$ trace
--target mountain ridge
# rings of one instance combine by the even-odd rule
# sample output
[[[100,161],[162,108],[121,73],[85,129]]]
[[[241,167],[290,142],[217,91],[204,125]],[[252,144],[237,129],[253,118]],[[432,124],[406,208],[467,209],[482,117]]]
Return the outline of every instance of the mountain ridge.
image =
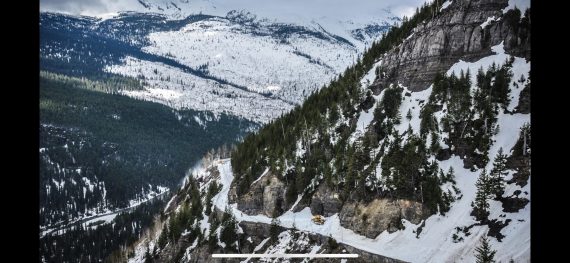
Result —
[[[530,91],[530,60],[509,53],[530,54],[530,46],[523,44],[521,50],[509,49],[508,39],[524,39],[525,30],[514,30],[518,26],[529,27],[527,11],[523,17],[520,10],[508,9],[507,1],[464,1],[455,1],[442,9],[443,2],[421,7],[417,14],[400,27],[392,29],[351,67],[288,114],[271,122],[239,144],[229,159],[208,161],[190,177],[189,182],[176,198],[181,206],[173,205],[167,220],[159,221],[161,231],[142,239],[131,262],[139,262],[147,258],[160,262],[169,259],[216,261],[207,257],[208,253],[254,252],[277,253],[318,253],[336,252],[334,243],[340,243],[383,256],[411,262],[458,261],[473,260],[480,237],[490,236],[492,247],[497,248],[496,259],[504,261],[511,259],[526,261],[530,258],[529,230],[530,218],[530,132],[530,114],[526,111],[518,112],[519,102],[529,99],[522,90]],[[425,21],[436,21],[452,14],[462,16],[479,10],[461,8],[473,2],[485,4],[495,9],[485,15],[501,14],[499,21],[484,28],[500,28],[504,20],[505,35],[495,29],[495,37],[503,39],[484,52],[465,60],[457,58],[450,64],[442,62],[444,70],[432,74],[431,86],[418,90],[398,82],[398,74],[389,79],[384,71],[382,54],[395,52],[401,43],[415,42],[412,29]],[[300,247],[294,245],[296,231],[329,236],[327,244],[308,242],[308,246]],[[195,221],[185,221],[184,200],[202,200],[206,206],[211,202],[215,209],[210,212],[187,212]],[[248,240],[248,232],[258,231],[242,227],[246,221],[260,228],[269,228],[269,238]],[[181,236],[177,234],[177,220],[190,223]],[[318,214],[324,215],[324,225],[312,223],[311,217]],[[144,256],[144,245],[158,252]],[[476,23],[488,21],[487,17],[478,17]],[[208,189],[215,184],[213,195]],[[517,18],[513,25],[509,17]]]

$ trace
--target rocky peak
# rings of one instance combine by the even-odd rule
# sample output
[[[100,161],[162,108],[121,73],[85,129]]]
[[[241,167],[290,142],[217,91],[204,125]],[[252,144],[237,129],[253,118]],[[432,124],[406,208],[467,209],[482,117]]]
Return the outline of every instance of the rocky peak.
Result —
[[[432,19],[419,25],[414,29],[412,34],[397,47],[386,53],[382,58],[381,70],[386,73],[387,77],[376,80],[372,86],[377,89],[395,82],[399,82],[413,91],[420,91],[428,88],[436,73],[447,69],[461,59],[471,61],[487,56],[492,53],[491,47],[504,42],[504,47],[507,53],[519,55],[530,59],[530,27],[520,27],[513,24],[511,19],[504,19],[503,9],[508,6],[508,0],[455,0]]]

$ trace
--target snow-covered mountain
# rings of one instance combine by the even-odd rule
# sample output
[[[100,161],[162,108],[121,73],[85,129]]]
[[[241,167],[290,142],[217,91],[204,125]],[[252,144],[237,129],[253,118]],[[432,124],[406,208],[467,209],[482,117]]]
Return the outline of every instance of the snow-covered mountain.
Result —
[[[530,9],[518,10],[511,0],[456,0],[448,3],[434,2],[388,35],[364,54],[360,62],[348,68],[343,76],[306,100],[302,106],[267,125],[241,143],[229,158],[211,158],[194,171],[180,191],[165,207],[166,218],[156,221],[155,227],[139,240],[138,245],[123,251],[130,262],[157,261],[213,262],[211,253],[312,253],[356,253],[362,262],[474,262],[483,237],[488,238],[496,262],[530,262],[531,157],[530,140]],[[289,262],[287,258],[260,260],[274,262]],[[315,215],[321,215],[323,220],[315,220]]]
[[[234,140],[289,111],[356,61],[360,54],[400,19],[385,5],[368,2],[367,11],[348,13],[319,8],[331,3],[287,3],[283,1],[267,7],[248,1],[127,1],[90,2],[87,8],[77,12],[47,5],[49,1],[41,1],[40,25],[41,113],[40,127],[42,138],[40,179],[42,255],[55,260],[68,258],[73,253],[53,251],[83,247],[80,240],[90,240],[101,232],[81,232],[81,227],[117,235],[115,241],[103,250],[97,249],[102,241],[90,242],[92,247],[81,252],[81,258],[108,255],[108,251],[141,230],[152,214],[136,219],[126,219],[118,213],[128,210],[144,211],[157,205],[138,205],[158,196],[164,196],[168,188],[175,187],[187,170],[206,150]],[[128,232],[112,228],[130,224],[129,220],[140,222]],[[166,105],[170,108],[143,101],[128,100],[116,94]],[[88,5],[81,1],[69,1],[68,6]],[[98,11],[94,6],[102,2],[109,6]],[[77,237],[75,243],[63,244],[71,236]],[[156,153],[164,145],[164,152]],[[141,139],[127,133],[136,133]]]
[[[105,1],[104,11],[82,15],[47,12],[40,13],[40,65],[45,74],[40,105],[42,110],[41,189],[45,229],[80,222],[42,238],[41,261],[104,258],[109,256],[118,261],[211,261],[210,253],[357,253],[363,262],[444,262],[473,261],[480,238],[488,236],[499,261],[528,261],[530,256],[530,78],[530,11],[514,9],[529,7],[529,1],[487,0],[434,1],[373,44],[397,20],[385,6],[364,0],[359,6],[338,0],[342,7],[328,8],[327,2],[276,1],[272,7],[256,6],[253,1],[242,1],[238,9],[233,1],[127,1]],[[197,150],[236,136],[256,126],[249,121],[267,124],[238,145],[230,158],[228,151],[206,157],[172,197],[155,223],[132,247],[128,245],[150,224],[157,205],[139,205],[136,214],[115,214],[121,209],[147,201],[180,181]],[[313,215],[322,215],[322,224],[315,221]],[[109,243],[98,236],[113,236]],[[133,99],[151,100],[168,106]],[[108,196],[115,196],[109,207]]]
[[[264,123],[290,110],[310,94],[327,83],[347,66],[355,62],[359,54],[400,18],[395,17],[370,21],[366,24],[347,23],[341,34],[335,34],[319,24],[310,26],[259,19],[251,12],[231,10],[221,16],[206,14],[194,14],[175,20],[171,14],[124,12],[108,18],[81,17],[52,13],[42,13],[41,18],[42,33],[40,50],[43,68],[64,73],[67,67],[72,74],[87,75],[105,72],[143,79],[145,90],[123,93],[130,96],[154,101],[179,109],[189,109],[209,111],[218,114],[223,112],[257,122]]]
[[[250,21],[244,21],[244,14],[229,14],[226,18],[215,17],[186,25],[179,30],[155,32],[148,35],[149,45],[142,48],[143,52],[171,59],[185,66],[199,70],[204,73],[224,80],[227,84],[198,76],[183,69],[164,64],[127,56],[121,64],[106,66],[105,71],[135,77],[141,74],[146,76],[147,90],[126,92],[129,96],[152,99],[175,107],[209,111],[217,113],[224,112],[264,123],[288,111],[311,93],[319,88],[355,60],[362,49],[345,39],[319,31],[312,31],[300,26]],[[372,35],[378,34],[388,28],[386,24]],[[355,42],[361,46],[364,42]]]
[[[371,24],[382,24],[382,22],[391,20],[395,17],[411,16],[416,7],[426,1],[420,0],[380,1],[368,0],[360,0],[356,3],[349,0],[314,0],[310,1],[294,0],[273,0],[261,2],[254,0],[144,0],[100,1],[96,3],[85,4],[81,1],[60,4],[47,0],[42,0],[40,7],[42,11],[63,12],[79,15],[94,16],[106,19],[117,15],[122,12],[131,11],[142,13],[154,13],[164,15],[171,19],[182,19],[190,15],[205,14],[224,17],[230,12],[248,13],[248,19],[255,19],[275,23],[295,24],[313,29],[323,28],[331,33],[351,40],[353,36],[350,31],[362,29]]]

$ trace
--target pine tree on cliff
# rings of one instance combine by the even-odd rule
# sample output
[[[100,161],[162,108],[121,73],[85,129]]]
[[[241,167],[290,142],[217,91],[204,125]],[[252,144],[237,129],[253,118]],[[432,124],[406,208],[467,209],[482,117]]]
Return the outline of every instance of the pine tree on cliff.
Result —
[[[278,219],[274,218],[273,218],[271,222],[270,229],[270,238],[272,243],[277,241],[278,240],[279,230],[279,223]]]
[[[149,263],[153,262],[152,257],[150,253],[150,251],[148,245],[147,243],[147,245],[145,255],[145,261],[143,262],[148,263]]]
[[[496,71],[495,78],[493,82],[491,92],[492,90],[491,96],[492,100],[497,103],[501,104],[502,108],[506,110],[510,102],[509,93],[510,95],[510,83],[513,75],[510,69],[506,64]]]
[[[500,148],[497,155],[494,159],[493,168],[490,173],[491,193],[497,197],[501,197],[504,192],[505,185],[504,184],[504,177],[508,174],[506,165],[507,161],[507,155],[503,154],[503,150],[504,149]]]
[[[478,179],[476,183],[477,190],[475,199],[472,204],[473,210],[471,215],[474,215],[478,221],[486,220],[489,214],[489,207],[488,198],[490,193],[490,189],[489,178],[484,168]]]
[[[496,252],[496,251],[491,249],[488,239],[484,236],[483,235],[480,242],[480,246],[476,248],[476,263],[495,263],[494,256]]]
[[[234,245],[238,239],[238,229],[236,226],[236,221],[229,207],[227,207],[222,218],[222,223],[221,221],[222,227],[220,234],[220,240],[226,245],[225,249],[230,251],[234,250]]]
[[[165,247],[168,241],[168,226],[166,225],[164,225],[163,229],[159,237],[158,242],[158,247],[162,248],[161,249]]]

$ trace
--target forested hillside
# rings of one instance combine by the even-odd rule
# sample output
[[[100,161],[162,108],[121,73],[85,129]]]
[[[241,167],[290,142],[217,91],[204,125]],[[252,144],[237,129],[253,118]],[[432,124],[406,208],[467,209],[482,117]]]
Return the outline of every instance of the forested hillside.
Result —
[[[370,131],[356,144],[350,138],[357,125],[353,120],[361,109],[369,109],[374,101],[371,92],[360,88],[361,80],[368,71],[373,70],[382,78],[387,73],[372,68],[378,57],[382,54],[401,43],[403,39],[409,35],[414,27],[436,14],[441,4],[434,3],[422,6],[411,19],[405,18],[401,26],[392,28],[359,59],[356,64],[348,68],[325,88],[308,97],[305,103],[284,116],[263,127],[260,131],[247,137],[238,147],[232,158],[232,166],[237,177],[238,195],[244,193],[248,187],[263,171],[264,167],[270,167],[272,173],[279,174],[293,167],[288,175],[294,183],[288,184],[287,203],[292,205],[298,195],[308,186],[318,173],[322,173],[327,184],[339,184],[346,187],[346,192],[355,190],[355,181],[361,181],[360,186],[364,185],[367,176],[363,172],[357,176],[354,172],[362,170],[363,166],[370,162],[370,150],[378,147],[378,143],[391,132],[402,99],[402,89],[397,87],[387,90],[379,108],[374,113],[376,131]],[[347,174],[347,182],[335,174]],[[355,191],[365,196],[367,192]],[[368,175],[373,171],[369,168]],[[305,152],[305,157],[299,154]],[[331,164],[336,165],[332,169]],[[306,169],[294,169],[304,167]]]
[[[249,121],[225,115],[215,116],[211,113],[199,112],[191,110],[177,111],[160,104],[134,99],[118,94],[117,90],[131,90],[140,88],[139,80],[117,77],[101,81],[94,81],[41,71],[40,78],[40,218],[42,236],[57,228],[61,228],[73,222],[137,205],[178,186],[185,174],[208,150],[238,139],[257,126]],[[206,126],[198,122],[197,118],[218,120]]]

